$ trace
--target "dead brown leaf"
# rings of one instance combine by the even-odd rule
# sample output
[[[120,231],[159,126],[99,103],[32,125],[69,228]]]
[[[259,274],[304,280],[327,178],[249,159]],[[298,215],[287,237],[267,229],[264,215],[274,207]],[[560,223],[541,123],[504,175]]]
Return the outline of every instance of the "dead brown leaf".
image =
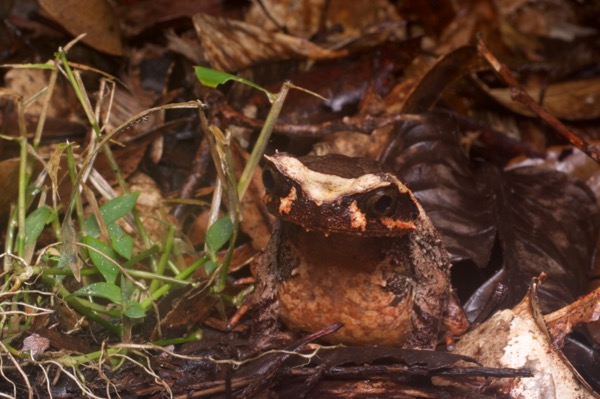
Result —
[[[573,121],[582,120],[590,120],[600,117],[600,78],[596,77],[588,79],[572,80],[545,85],[537,84],[523,87],[531,97],[535,99],[541,99],[540,103],[550,113],[560,119]],[[479,82],[482,88],[492,97],[501,104],[516,113],[527,116],[537,116],[522,104],[513,100],[511,96],[509,88],[495,89],[491,89],[480,81]]]
[[[314,35],[321,29],[327,13],[326,5],[326,1],[322,0],[311,0],[302,2],[298,2],[293,0],[268,0],[259,2],[252,2],[245,16],[245,22],[258,26],[264,27],[264,29],[272,31],[284,29],[290,34],[301,38],[308,39]]]
[[[213,68],[230,72],[235,72],[254,64],[262,62],[283,60],[295,58],[330,59],[342,56],[347,52],[343,51],[334,51],[323,48],[304,39],[277,32],[273,33],[261,27],[243,22],[204,14],[196,14],[193,18],[193,22],[201,42],[205,57]]]
[[[59,118],[63,121],[81,122],[82,118],[78,111],[81,108],[76,105],[77,100],[73,92],[65,80],[59,80],[54,87],[53,98],[49,102],[46,95],[40,95],[48,87],[50,74],[49,70],[35,69],[25,69],[17,68],[7,71],[4,77],[5,87],[11,89],[15,92],[20,94],[28,103],[25,112],[33,116],[40,116],[44,102],[48,102],[47,117]],[[51,101],[58,98],[62,99],[59,101]]]
[[[121,40],[119,23],[112,7],[106,0],[88,0],[83,2],[75,0],[40,0],[40,4],[45,11],[58,23],[62,26],[70,33],[77,36],[83,33],[88,35],[81,40],[85,43],[98,50],[109,54],[118,56],[123,55],[123,46]]]
[[[350,2],[343,0],[313,0],[301,2],[293,0],[264,0],[260,2],[254,2],[246,14],[245,21],[252,24],[263,27],[268,30],[284,30],[291,35],[307,39],[319,34],[330,42],[337,42],[358,37],[370,28],[386,22],[399,22],[401,19],[393,5],[385,0],[359,0]],[[334,34],[324,34],[332,31],[338,26],[344,26],[343,30]]]

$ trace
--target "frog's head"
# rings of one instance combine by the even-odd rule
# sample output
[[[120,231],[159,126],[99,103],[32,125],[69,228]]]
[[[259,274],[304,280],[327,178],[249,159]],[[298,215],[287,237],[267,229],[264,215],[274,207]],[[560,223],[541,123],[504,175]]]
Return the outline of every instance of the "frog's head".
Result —
[[[330,233],[343,233],[370,236],[399,236],[417,228],[415,224],[423,211],[420,205],[411,192],[395,175],[384,170],[381,165],[374,161],[362,158],[355,158],[334,154],[322,156],[306,156],[298,158],[286,153],[277,153],[271,156],[265,156],[266,162],[263,173],[263,180],[266,190],[265,202],[269,211],[276,216],[309,230]]]

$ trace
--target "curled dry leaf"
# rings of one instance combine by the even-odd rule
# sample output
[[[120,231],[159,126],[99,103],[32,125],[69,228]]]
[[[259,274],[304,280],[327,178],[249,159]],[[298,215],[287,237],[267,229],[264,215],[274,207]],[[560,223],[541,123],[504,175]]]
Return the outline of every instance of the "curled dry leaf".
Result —
[[[572,367],[553,342],[552,337],[548,334],[543,318],[539,317],[540,311],[534,295],[527,295],[514,309],[507,309],[499,312],[469,333],[465,334],[456,346],[455,353],[474,357],[485,366],[492,367],[530,368],[533,373],[533,377],[505,380],[495,379],[486,381],[481,379],[481,387],[484,391],[501,392],[512,398],[594,398],[598,397]]]
[[[105,0],[87,0],[83,2],[75,0],[40,0],[40,4],[45,11],[59,24],[64,27],[67,31],[75,36],[85,33],[88,34],[81,41],[98,50],[113,55],[119,56],[123,54],[123,49],[120,32],[119,22],[110,4]]]
[[[548,326],[549,332],[557,346],[561,346],[567,334],[569,334],[575,326],[596,321],[600,318],[600,287],[585,296],[566,306],[546,316],[545,320]]]
[[[472,44],[477,35],[483,36],[486,40],[492,38],[497,42],[500,37],[500,31],[497,11],[494,3],[481,1],[473,3],[467,12],[461,12],[457,10],[453,18],[444,28],[441,32],[438,45],[436,47],[437,54],[445,54],[466,45]],[[503,42],[497,44],[504,46]]]
[[[326,59],[336,58],[344,55],[345,51],[334,51],[323,48],[306,40],[277,32],[273,33],[258,26],[239,21],[202,14],[196,14],[193,18],[194,25],[201,42],[205,57],[213,68],[230,72],[234,72],[260,62],[284,60],[295,58]]]

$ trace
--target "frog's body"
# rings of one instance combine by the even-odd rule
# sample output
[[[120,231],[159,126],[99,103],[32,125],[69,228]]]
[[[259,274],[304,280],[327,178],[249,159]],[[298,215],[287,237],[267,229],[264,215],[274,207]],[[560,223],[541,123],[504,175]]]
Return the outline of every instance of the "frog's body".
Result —
[[[325,338],[328,342],[361,345],[373,344],[417,348],[434,348],[445,317],[451,314],[458,326],[465,326],[464,314],[446,311],[457,308],[449,279],[450,262],[438,234],[410,190],[392,174],[384,171],[377,163],[367,160],[336,155],[297,158],[280,153],[267,158],[264,177],[267,194],[265,201],[268,209],[280,219],[280,223],[255,270],[259,281],[258,292],[264,302],[289,328],[310,332],[318,331],[336,322],[342,322],[344,327]]]

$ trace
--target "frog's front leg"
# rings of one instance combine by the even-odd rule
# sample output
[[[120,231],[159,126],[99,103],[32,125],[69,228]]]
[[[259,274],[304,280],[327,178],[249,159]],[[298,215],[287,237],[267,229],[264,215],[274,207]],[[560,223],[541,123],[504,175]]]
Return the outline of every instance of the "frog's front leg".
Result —
[[[465,332],[469,324],[456,296],[452,290],[450,279],[450,270],[451,266],[448,253],[445,249],[437,232],[421,208],[420,216],[416,223],[417,230],[409,235],[410,258],[416,290],[412,320],[414,329],[409,343],[412,348],[434,349],[441,335],[452,336],[458,336]]]
[[[454,292],[452,291],[450,295],[443,321],[444,330],[446,333],[446,337],[452,340],[452,338],[460,336],[466,332],[469,328],[470,324],[465,314],[458,298]]]
[[[280,308],[277,293],[280,282],[277,271],[279,268],[278,252],[281,244],[281,228],[276,226],[270,239],[267,245],[260,255],[252,262],[251,268],[253,276],[257,279],[255,290],[252,295],[252,307],[255,311],[255,315],[252,321],[252,327],[250,341],[257,348],[262,348],[279,346],[290,341],[290,336],[281,331],[279,320]]]

